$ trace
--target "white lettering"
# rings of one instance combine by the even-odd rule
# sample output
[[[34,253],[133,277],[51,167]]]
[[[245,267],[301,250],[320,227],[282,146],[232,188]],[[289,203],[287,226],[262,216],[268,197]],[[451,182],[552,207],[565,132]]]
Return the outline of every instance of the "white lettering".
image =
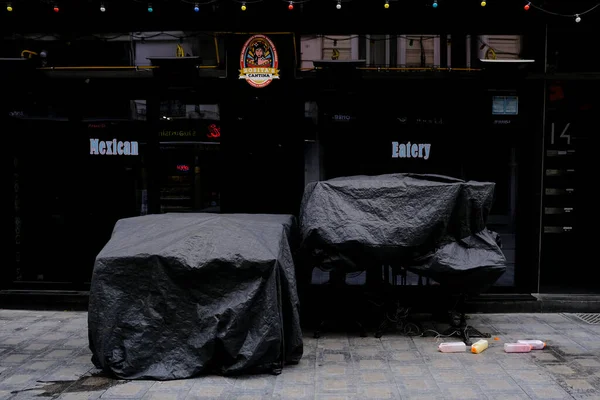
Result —
[[[138,150],[138,142],[134,141],[132,142],[131,143],[131,155],[139,155]]]
[[[402,158],[406,158],[407,156],[407,151],[405,143],[400,145],[399,153],[399,157]]]
[[[414,158],[418,158],[420,157],[419,153],[418,146],[417,144],[412,144],[411,151],[411,156]]]
[[[136,156],[139,155],[139,145],[137,141],[119,141],[116,139],[109,141],[101,141],[95,138],[90,138],[90,155],[132,155]]]
[[[351,116],[347,115],[334,115],[333,118],[334,120],[339,121],[349,121],[351,120]]]
[[[90,139],[90,154],[93,154],[98,155],[99,153],[99,140],[97,139]]]
[[[424,160],[428,160],[430,155],[431,144],[424,144],[425,155],[423,156]]]
[[[422,144],[413,143],[409,142],[405,144],[397,142],[392,142],[392,158],[420,158],[424,160],[428,160],[430,156],[431,144],[422,143]]]

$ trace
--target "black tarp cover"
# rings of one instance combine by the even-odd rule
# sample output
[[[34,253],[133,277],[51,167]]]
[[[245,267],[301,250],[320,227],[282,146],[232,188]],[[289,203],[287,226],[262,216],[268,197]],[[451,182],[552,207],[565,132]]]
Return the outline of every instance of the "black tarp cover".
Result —
[[[243,373],[278,372],[284,363],[297,363],[302,356],[303,345],[299,319],[299,304],[290,242],[295,223],[292,216],[275,215],[163,214],[124,219],[117,222],[110,240],[97,257],[91,285],[88,320],[89,338],[94,362],[98,367],[123,379],[153,379],[164,380],[186,378],[205,373],[234,374]]]
[[[498,234],[486,229],[471,236],[444,244],[428,254],[417,259],[413,263],[406,265],[407,269],[423,276],[429,277],[448,288],[455,288],[463,292],[471,291],[475,293],[485,289],[497,281],[506,270],[506,259],[499,246]]]
[[[473,245],[466,251],[460,252],[453,244],[471,242],[482,239],[478,234],[486,229],[486,220],[493,203],[494,183],[466,181],[438,175],[398,174],[375,176],[353,176],[312,183],[306,187],[301,205],[300,220],[302,247],[312,264],[325,268],[342,268],[346,271],[363,270],[370,266],[390,264],[415,265],[415,260],[420,259],[419,271],[424,272],[427,265],[437,268],[436,277],[442,279],[442,275],[459,268],[462,272],[487,267],[489,257],[494,259],[489,277],[495,281],[504,270],[497,256],[500,251],[497,244],[490,244],[491,249]],[[444,256],[454,257],[445,261]]]

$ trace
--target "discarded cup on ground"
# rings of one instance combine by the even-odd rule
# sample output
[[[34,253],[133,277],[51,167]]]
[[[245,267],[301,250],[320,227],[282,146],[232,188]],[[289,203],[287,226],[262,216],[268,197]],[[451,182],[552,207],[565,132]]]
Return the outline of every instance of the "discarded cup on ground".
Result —
[[[546,347],[546,343],[540,340],[518,340],[517,343],[526,344],[528,344],[532,346],[532,350],[540,350],[545,348]]]
[[[450,353],[465,352],[466,350],[466,344],[463,342],[450,342],[448,343],[441,343],[438,347],[439,351],[443,352],[444,353]]]
[[[532,346],[526,343],[505,343],[504,346],[504,351],[507,353],[527,353],[531,351],[532,350]]]
[[[487,340],[482,339],[472,344],[471,348],[471,352],[475,354],[478,354],[482,352],[488,348],[489,344]]]

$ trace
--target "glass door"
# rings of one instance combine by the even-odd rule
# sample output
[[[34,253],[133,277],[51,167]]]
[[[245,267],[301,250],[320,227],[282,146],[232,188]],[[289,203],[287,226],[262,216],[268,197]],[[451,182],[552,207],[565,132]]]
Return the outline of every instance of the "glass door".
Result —
[[[596,242],[596,225],[594,216],[597,200],[595,193],[596,177],[594,159],[598,141],[595,133],[600,102],[596,96],[598,83],[586,81],[572,81],[570,82],[550,82],[547,89],[546,114],[546,128],[544,134],[544,150],[542,204],[540,287],[541,293],[596,294],[600,293],[600,286],[591,276],[597,262],[592,251]]]
[[[169,100],[161,102],[158,138],[160,155],[159,170],[160,212],[164,213],[175,212],[220,212],[221,181],[220,177],[221,171],[221,134],[219,106],[215,104],[185,104],[186,102]]]

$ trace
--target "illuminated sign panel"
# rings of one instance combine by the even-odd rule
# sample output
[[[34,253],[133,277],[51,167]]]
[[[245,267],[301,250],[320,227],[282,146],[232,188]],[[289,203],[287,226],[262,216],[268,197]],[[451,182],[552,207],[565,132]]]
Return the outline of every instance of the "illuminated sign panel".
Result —
[[[207,137],[210,138],[220,138],[221,136],[220,127],[219,127],[215,124],[211,124],[208,126],[208,130]]]
[[[258,88],[265,87],[271,83],[273,79],[279,79],[279,63],[277,50],[272,41],[266,35],[254,35],[247,40],[242,49],[240,57],[240,74],[239,79],[244,79],[252,86]]]
[[[492,102],[492,115],[518,115],[518,108],[519,102],[517,96],[494,96]]]

